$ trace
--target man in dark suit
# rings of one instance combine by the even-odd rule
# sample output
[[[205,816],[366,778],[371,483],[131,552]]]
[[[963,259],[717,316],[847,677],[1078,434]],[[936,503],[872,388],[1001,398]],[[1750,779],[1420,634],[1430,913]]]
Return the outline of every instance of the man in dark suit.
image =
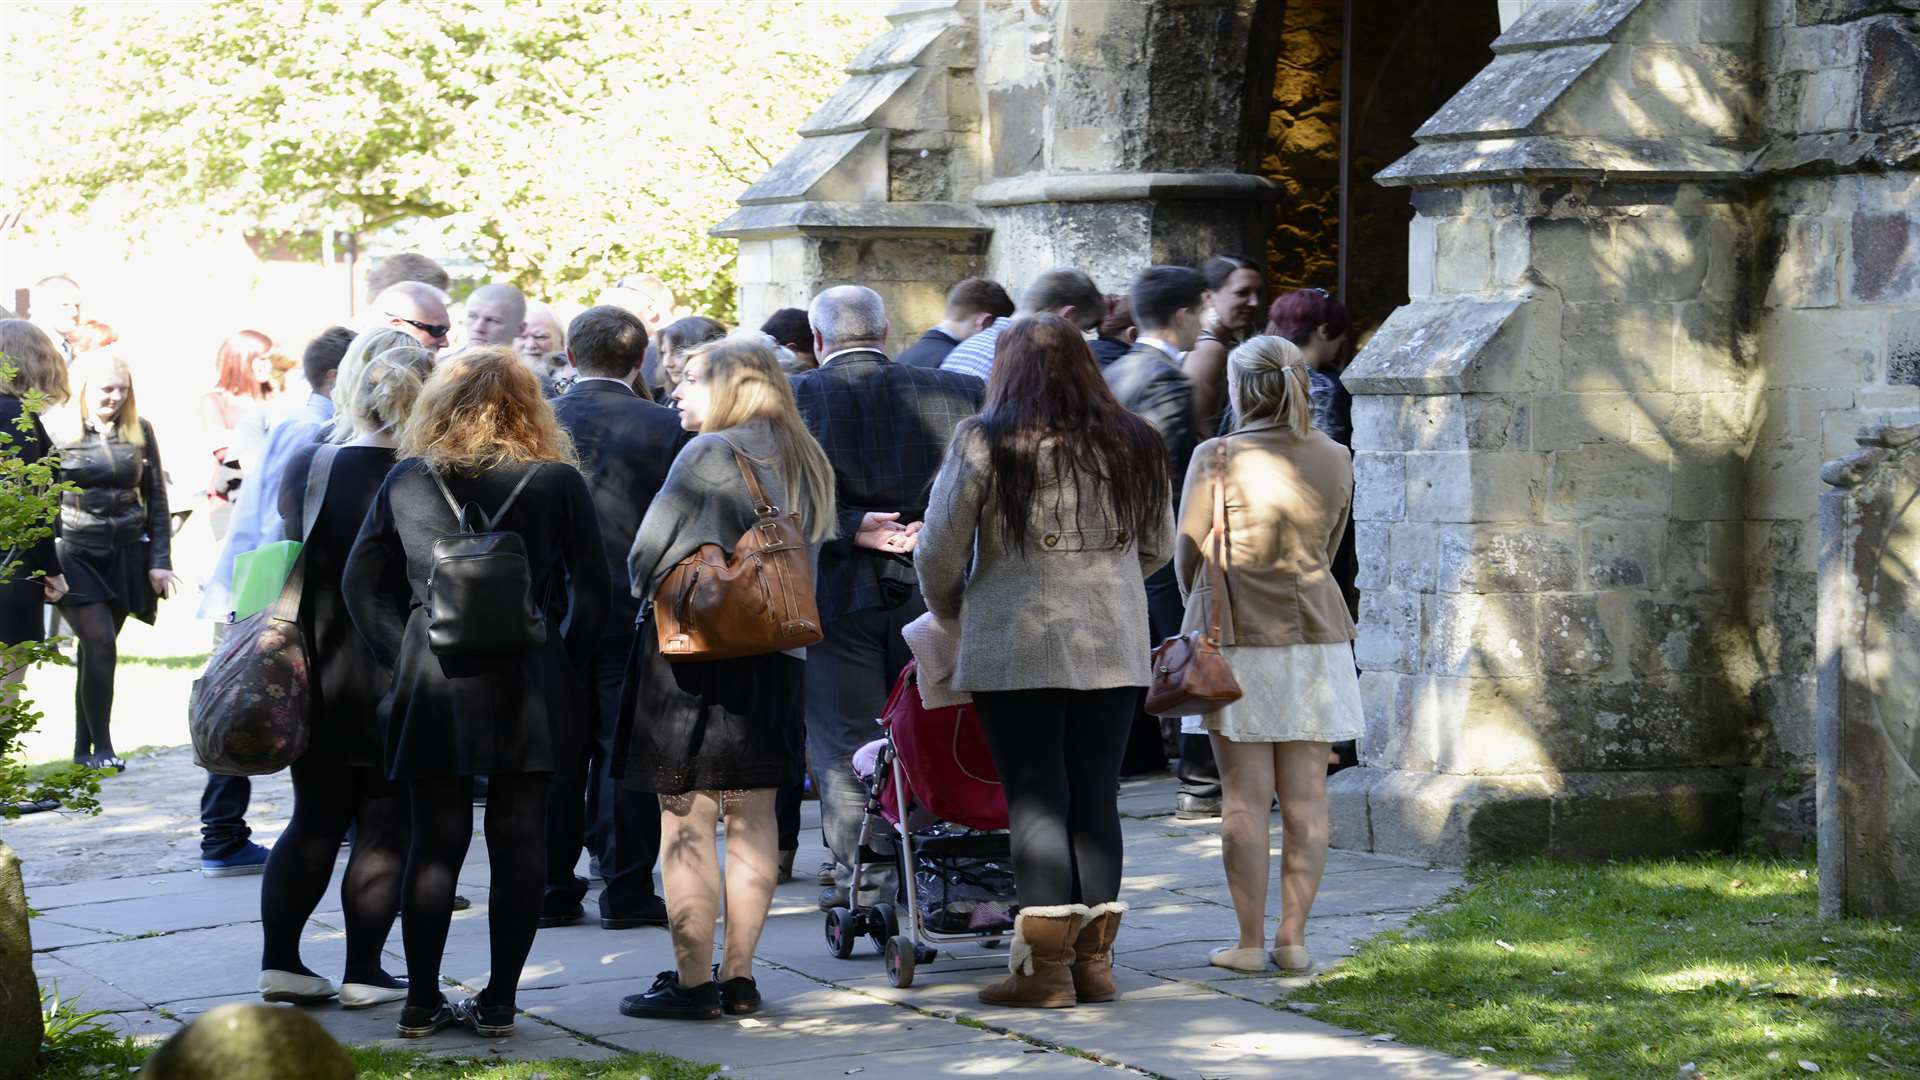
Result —
[[[1198,438],[1192,414],[1192,385],[1181,367],[1181,354],[1193,347],[1202,328],[1204,278],[1192,268],[1154,265],[1141,272],[1131,287],[1129,300],[1138,333],[1134,347],[1102,369],[1119,402],[1154,425],[1168,445],[1171,492],[1178,500]],[[1179,790],[1176,794],[1176,815],[1185,818],[1218,816],[1220,794],[1218,772],[1206,735],[1186,733],[1180,737]],[[1150,635],[1154,644],[1179,632],[1184,612],[1177,580],[1170,565],[1147,579]],[[1152,737],[1132,741],[1154,746],[1152,756],[1164,767],[1156,723],[1144,719],[1135,733]]]
[[[877,736],[876,720],[908,655],[900,629],[926,610],[910,558],[932,484],[957,425],[980,410],[985,384],[973,376],[896,364],[882,350],[890,329],[881,296],[862,286],[837,286],[818,294],[808,311],[820,367],[792,378],[800,414],[834,467],[839,505],[839,534],[821,549],[816,593],[826,639],[808,650],[806,725],[826,840],[835,857],[835,883],[822,894],[821,907],[845,906],[866,795],[850,764],[854,751]]]
[[[601,925],[609,930],[667,923],[666,907],[653,888],[652,872],[660,844],[659,806],[655,795],[625,790],[609,770],[619,724],[624,674],[640,605],[627,588],[626,554],[678,451],[688,439],[673,411],[650,401],[632,387],[646,350],[648,334],[637,316],[611,305],[582,311],[568,327],[568,353],[579,375],[567,392],[552,403],[557,419],[572,437],[597,510],[608,565],[616,583],[609,617],[586,676],[596,691],[597,728],[583,759],[567,774],[556,773],[550,786],[548,882],[540,926],[568,925],[583,916],[587,881],[573,874],[584,841],[595,851],[606,884],[599,899]]]

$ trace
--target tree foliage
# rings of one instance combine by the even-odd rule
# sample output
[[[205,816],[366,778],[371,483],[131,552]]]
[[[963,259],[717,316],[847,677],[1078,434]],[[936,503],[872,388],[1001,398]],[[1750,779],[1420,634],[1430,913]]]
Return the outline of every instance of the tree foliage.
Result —
[[[7,116],[24,121],[8,147],[30,208],[64,212],[86,209],[111,192],[132,218],[200,209],[277,232],[332,228],[366,234],[416,218],[437,219],[494,273],[549,299],[586,299],[611,278],[645,268],[705,309],[731,305],[732,243],[705,235],[741,190],[787,149],[801,120],[840,84],[845,62],[884,27],[877,4],[787,0],[712,3],[689,0],[282,0],[214,0],[188,4],[9,4]]]

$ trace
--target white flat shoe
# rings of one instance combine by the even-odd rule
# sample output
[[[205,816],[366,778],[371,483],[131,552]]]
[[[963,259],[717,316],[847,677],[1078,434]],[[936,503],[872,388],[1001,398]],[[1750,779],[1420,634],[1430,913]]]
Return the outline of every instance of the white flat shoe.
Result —
[[[339,988],[339,1002],[344,1009],[362,1009],[406,999],[408,992],[406,987],[389,987],[357,983],[342,983]]]
[[[267,969],[261,971],[258,986],[262,997],[269,1002],[311,1005],[323,1003],[335,997],[338,992],[334,984],[328,979],[279,970]]]
[[[1243,948],[1221,947],[1210,950],[1208,958],[1211,965],[1231,970],[1250,973],[1264,972],[1267,967],[1267,954],[1260,948]]]
[[[1275,965],[1283,970],[1291,972],[1304,972],[1310,970],[1312,966],[1311,955],[1305,946],[1275,946],[1270,955]]]

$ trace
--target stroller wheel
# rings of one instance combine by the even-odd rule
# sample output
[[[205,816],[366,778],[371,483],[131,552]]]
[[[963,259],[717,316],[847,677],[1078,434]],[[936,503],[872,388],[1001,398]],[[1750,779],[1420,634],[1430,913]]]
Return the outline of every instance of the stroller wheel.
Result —
[[[919,952],[911,939],[903,935],[896,935],[886,940],[884,952],[887,973],[890,984],[898,989],[912,986]]]
[[[833,908],[827,912],[825,927],[825,938],[828,949],[837,958],[846,959],[851,957],[858,934],[856,917],[850,908]]]
[[[872,935],[877,949],[884,953],[889,940],[901,934],[896,908],[891,903],[879,903],[870,909],[870,919],[867,926]]]

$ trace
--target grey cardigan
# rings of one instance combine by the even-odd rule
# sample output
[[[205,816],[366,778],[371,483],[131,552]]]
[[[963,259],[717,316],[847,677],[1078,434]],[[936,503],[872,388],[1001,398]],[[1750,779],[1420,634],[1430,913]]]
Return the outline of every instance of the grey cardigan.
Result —
[[[737,446],[748,458],[769,500],[783,511],[793,510],[774,460],[776,449],[769,426],[764,422],[750,422],[721,432],[698,435],[675,458],[660,491],[647,510],[627,558],[631,592],[644,602],[653,598],[662,579],[674,566],[705,544],[714,544],[730,552],[756,519],[752,502],[741,477],[730,446]],[[809,556],[817,560],[819,544],[812,544]]]
[[[1152,528],[1136,536],[1133,524],[1113,521],[1103,502],[1057,482],[1044,462],[1036,496],[1028,551],[1011,549],[997,515],[988,506],[991,472],[986,436],[971,425],[956,437],[934,484],[914,561],[929,610],[960,625],[960,651],[952,687],[967,692],[1054,688],[1083,690],[1148,685],[1150,641],[1143,579],[1169,562],[1173,535],[1172,501]]]

